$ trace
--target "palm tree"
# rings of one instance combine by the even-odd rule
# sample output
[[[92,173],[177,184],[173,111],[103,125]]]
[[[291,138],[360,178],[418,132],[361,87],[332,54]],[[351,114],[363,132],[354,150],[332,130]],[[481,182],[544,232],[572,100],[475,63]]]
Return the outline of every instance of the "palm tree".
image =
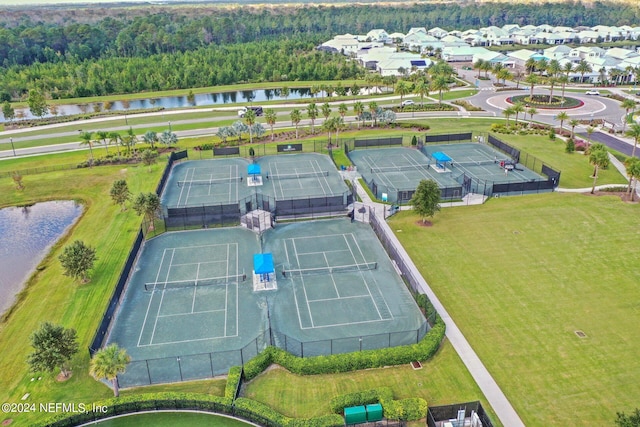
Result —
[[[295,127],[296,134],[296,138],[297,140],[299,136],[298,131],[298,126],[300,122],[302,117],[301,113],[299,109],[293,109],[290,114],[291,120]]]
[[[158,139],[160,143],[166,146],[171,146],[177,144],[178,140],[177,135],[171,131],[169,130],[165,130],[159,135]]]
[[[588,126],[586,129],[589,144],[591,145],[591,137],[595,130],[596,129],[592,126]]]
[[[568,79],[569,75],[573,70],[573,64],[570,62],[566,62],[563,67],[563,71]]]
[[[109,132],[108,136],[110,144],[115,144],[117,149],[117,154],[119,158],[120,156],[120,149],[121,137],[119,133],[114,131],[110,132]]]
[[[322,125],[322,128],[327,131],[328,135],[329,146],[330,144],[331,146],[331,133],[336,130],[336,124],[334,118],[330,119],[325,119],[325,120]]]
[[[274,126],[277,120],[277,116],[275,110],[271,108],[270,109],[266,109],[264,112],[265,118],[266,123],[270,126],[271,132],[271,141],[275,140],[274,139]]]
[[[82,145],[88,145],[90,150],[90,163],[93,164],[94,160],[93,154],[92,152],[93,136],[92,132],[83,132],[79,135],[82,140],[83,141],[79,144]]]
[[[481,66],[481,70],[485,72],[485,78],[488,79],[488,72],[492,70],[493,68],[493,66],[490,61],[485,61]]]
[[[421,79],[416,85],[415,90],[418,95],[420,95],[421,101],[421,105],[424,104],[424,97],[429,95],[430,87],[428,82],[424,79]]]
[[[586,152],[589,156],[589,161],[594,167],[593,177],[594,179],[591,194],[595,193],[595,188],[598,176],[599,169],[608,167],[610,161],[607,149],[605,145],[600,143],[593,143]]]
[[[575,119],[571,119],[568,123],[571,127],[571,138],[573,141],[575,134],[575,127],[579,125],[580,124],[579,120]]]
[[[132,149],[138,141],[137,137],[135,133],[131,127],[128,128],[126,136],[122,139],[127,149],[127,154],[131,154],[130,153]]]
[[[244,121],[247,126],[249,130],[250,138],[250,143],[252,143],[252,137],[253,133],[252,130],[253,126],[256,122],[256,115],[254,110],[250,109],[248,109],[244,115]]]
[[[356,116],[357,121],[358,119],[358,129],[360,126],[360,122],[361,120],[364,126],[364,119],[363,115],[364,111],[364,104],[360,101],[356,101],[353,106],[354,113]]]
[[[530,120],[533,120],[533,116],[538,113],[537,109],[533,107],[530,107],[527,111],[530,117]]]
[[[512,107],[513,111],[515,114],[515,123],[517,127],[518,121],[518,117],[520,113],[524,113],[525,111],[525,105],[521,102],[516,102]]]
[[[509,126],[509,118],[513,115],[515,114],[513,107],[514,106],[510,106],[503,110],[503,115],[506,117],[507,121],[507,126]]]
[[[627,173],[629,177],[629,182],[628,193],[631,193],[631,201],[634,201],[636,192],[637,183],[640,178],[640,158],[634,157],[630,157],[625,160],[625,165]],[[633,188],[632,187],[632,182],[634,183]]]
[[[310,94],[315,98],[320,91],[320,87],[317,85],[312,85],[310,89]]]
[[[411,91],[411,87],[406,81],[402,80],[401,79],[396,86],[395,91],[397,93],[400,95],[400,101],[402,102],[404,96],[410,93]]]
[[[117,375],[125,372],[127,364],[131,361],[131,359],[124,349],[119,348],[117,344],[114,343],[98,351],[93,357],[90,362],[90,374],[97,379],[106,379],[112,382],[113,386],[114,396],[119,397],[119,388]]]
[[[539,72],[540,77],[542,74],[542,72],[546,71],[548,65],[548,61],[545,59],[543,58],[537,61],[536,62],[536,68]]]
[[[550,60],[546,68],[547,74],[554,77],[558,75],[562,70],[562,68],[560,64],[557,59],[554,59]]]
[[[473,65],[473,69],[477,69],[478,71],[478,73],[476,78],[480,78],[480,71],[484,68],[482,68],[485,61],[482,59],[478,59]]]
[[[621,107],[625,109],[625,116],[623,122],[623,132],[625,131],[626,127],[629,117],[628,118],[630,109],[635,111],[636,103],[633,99],[627,98],[626,98],[621,102]]]
[[[583,59],[578,63],[574,69],[574,71],[580,73],[581,77],[581,83],[584,83],[584,74],[592,72],[592,67]]]
[[[442,102],[442,95],[443,91],[449,91],[449,85],[446,76],[440,74],[435,76],[431,83],[431,89],[438,91],[439,95],[439,106]]]
[[[556,77],[552,76],[548,78],[548,79],[550,86],[549,103],[552,103],[553,101],[553,92],[555,84],[559,81],[558,80]]]
[[[325,120],[326,121],[329,117],[331,115],[331,111],[332,111],[330,106],[328,103],[324,103],[321,107],[321,112]]]
[[[142,137],[143,141],[146,143],[150,144],[152,149],[154,148],[154,143],[158,141],[158,137],[156,132],[154,131],[147,131]]]
[[[340,116],[343,120],[344,122],[344,118],[347,112],[348,112],[348,108],[346,104],[345,103],[341,103],[338,107],[338,111]]]
[[[561,76],[557,78],[557,82],[561,84],[562,86],[562,103],[564,103],[565,99],[564,97],[566,85],[567,84],[569,83],[569,78],[565,75],[561,75]]]
[[[318,109],[316,104],[314,103],[310,103],[307,107],[307,114],[308,116],[311,120],[312,130],[312,134],[315,133],[315,119],[317,118],[318,114]]]
[[[109,154],[108,147],[108,143],[109,143],[108,139],[109,137],[109,133],[106,131],[97,131],[96,134],[97,138],[105,145],[106,153],[107,156]]]
[[[512,75],[509,71],[509,70],[505,68],[502,68],[496,72],[496,77],[498,81],[502,80],[503,87],[505,84],[506,86],[506,79],[508,79],[512,77]]]
[[[533,101],[533,93],[535,85],[536,84],[537,84],[539,80],[538,78],[535,74],[531,73],[525,78],[525,82],[530,84],[530,101],[534,102]]]
[[[629,130],[626,131],[626,135],[630,137],[634,138],[634,145],[632,151],[631,157],[635,157],[635,154],[636,148],[640,139],[640,124],[636,123],[635,123],[630,126]]]
[[[533,58],[529,58],[525,63],[525,67],[529,74],[532,74],[534,70],[535,70],[537,65],[537,61]]]
[[[377,123],[377,114],[378,106],[377,102],[373,101],[371,101],[368,105],[371,115],[372,119],[372,123],[371,127],[374,127]]]
[[[560,130],[561,128],[562,130],[564,121],[569,119],[569,115],[565,112],[567,111],[562,111],[556,115],[555,120],[559,120],[560,122]]]
[[[344,128],[344,120],[343,116],[339,117],[335,117],[334,120],[335,124],[336,140],[337,144],[339,144],[339,134],[340,130]]]

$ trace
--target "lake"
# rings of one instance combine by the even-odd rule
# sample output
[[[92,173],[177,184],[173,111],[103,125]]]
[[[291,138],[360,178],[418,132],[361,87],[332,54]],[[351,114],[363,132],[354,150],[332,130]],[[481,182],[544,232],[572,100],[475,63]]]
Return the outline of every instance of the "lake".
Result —
[[[83,210],[82,206],[73,201],[52,201],[39,203],[26,207],[11,207],[0,209],[0,314],[4,313],[13,304],[15,295],[19,293],[27,280],[38,265],[47,254],[50,248],[78,218]]]

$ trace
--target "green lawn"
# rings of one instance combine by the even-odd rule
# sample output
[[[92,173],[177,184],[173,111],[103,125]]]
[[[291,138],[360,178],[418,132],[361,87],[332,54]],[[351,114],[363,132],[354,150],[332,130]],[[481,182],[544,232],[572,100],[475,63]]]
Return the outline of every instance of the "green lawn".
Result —
[[[481,392],[450,343],[445,340],[442,347],[434,358],[424,363],[421,370],[413,370],[409,365],[329,375],[298,376],[290,373],[282,368],[272,369],[262,374],[246,385],[244,396],[268,404],[280,412],[290,417],[311,417],[330,413],[330,399],[336,395],[361,391],[383,386],[389,387],[393,390],[395,399],[414,397],[422,397],[432,406],[479,400],[486,409],[488,405]],[[489,407],[489,414],[495,426],[501,425]]]
[[[221,416],[200,413],[180,412],[164,412],[160,413],[151,413],[136,415],[132,415],[111,419],[94,424],[101,427],[134,427],[143,426],[166,427],[214,426],[219,427],[245,427],[250,424],[234,419]]]
[[[545,162],[550,166],[561,170],[560,187],[567,188],[590,188],[593,183],[592,173],[594,168],[589,164],[588,157],[579,151],[569,154],[565,152],[565,142],[559,138],[553,141],[546,136],[522,135],[497,135],[498,138]],[[612,164],[608,169],[599,171],[597,185],[610,184],[627,184],[626,180]]]
[[[391,226],[427,280],[516,409],[527,426],[579,426],[612,425],[616,411],[632,412],[640,400],[640,372],[635,368],[640,348],[636,333],[640,318],[638,295],[640,272],[637,255],[640,233],[637,226],[640,204],[624,204],[617,197],[551,193],[547,194],[493,199],[481,206],[444,209],[436,215],[433,227],[416,226],[417,216],[404,211],[390,220]],[[581,339],[574,333],[579,330],[587,335]]]
[[[469,97],[477,94],[479,90],[473,89],[467,89],[465,90],[458,90],[446,92],[443,93],[443,100],[447,101],[452,100]],[[437,99],[438,97],[437,92],[436,94],[432,94],[432,98],[433,97]]]

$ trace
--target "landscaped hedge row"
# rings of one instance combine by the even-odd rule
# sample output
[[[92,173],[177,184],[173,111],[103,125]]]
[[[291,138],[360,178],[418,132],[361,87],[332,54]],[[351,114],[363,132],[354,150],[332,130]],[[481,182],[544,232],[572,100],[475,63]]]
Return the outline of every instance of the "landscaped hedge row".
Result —
[[[393,420],[412,421],[421,419],[426,416],[428,406],[426,401],[421,398],[410,398],[399,400],[394,400],[392,390],[386,386],[374,389],[342,395],[334,397],[331,401],[331,411],[341,415],[346,407],[366,405],[374,403],[380,403],[383,408],[385,418],[389,420]]]
[[[388,387],[381,387],[373,389],[340,395],[333,397],[330,403],[331,411],[337,414],[341,414],[344,412],[344,408],[349,407],[379,403],[384,400],[388,401],[393,400],[393,391]]]
[[[235,366],[230,368],[228,372],[224,395],[226,399],[234,400],[236,396],[236,392],[240,382],[242,374],[242,367],[238,366]]]
[[[73,426],[122,414],[163,409],[184,409],[201,410],[227,414],[233,414],[232,400],[224,397],[193,393],[181,393],[163,392],[122,396],[97,402],[84,404],[85,411],[74,413],[61,412],[45,421],[43,425],[50,427],[60,427]],[[98,407],[104,408],[104,412],[92,410]],[[76,411],[83,409],[77,404]]]
[[[252,419],[254,421],[264,426],[301,427],[331,427],[344,425],[344,420],[342,416],[335,414],[328,415],[312,418],[290,418],[283,415],[263,403],[244,398],[238,398],[235,402],[236,414],[245,418],[243,414],[246,411],[252,414],[259,416]]]
[[[251,380],[273,363],[277,364],[296,374],[303,375],[311,375],[344,372],[357,370],[399,365],[416,361],[424,361],[430,359],[437,351],[444,336],[445,330],[444,322],[438,317],[433,327],[418,344],[343,354],[302,358],[293,355],[281,349],[271,346],[244,365],[245,379]]]

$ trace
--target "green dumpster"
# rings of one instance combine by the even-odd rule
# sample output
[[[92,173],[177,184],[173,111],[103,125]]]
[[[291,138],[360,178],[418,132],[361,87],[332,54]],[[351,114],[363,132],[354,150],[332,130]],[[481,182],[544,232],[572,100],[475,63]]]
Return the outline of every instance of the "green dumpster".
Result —
[[[383,410],[382,405],[378,403],[379,404],[372,404],[366,405],[367,419],[368,422],[374,422],[382,420],[383,416]]]
[[[344,409],[345,424],[349,425],[350,424],[366,423],[367,421],[366,409],[365,406],[357,406],[353,407],[349,407],[345,408]]]

